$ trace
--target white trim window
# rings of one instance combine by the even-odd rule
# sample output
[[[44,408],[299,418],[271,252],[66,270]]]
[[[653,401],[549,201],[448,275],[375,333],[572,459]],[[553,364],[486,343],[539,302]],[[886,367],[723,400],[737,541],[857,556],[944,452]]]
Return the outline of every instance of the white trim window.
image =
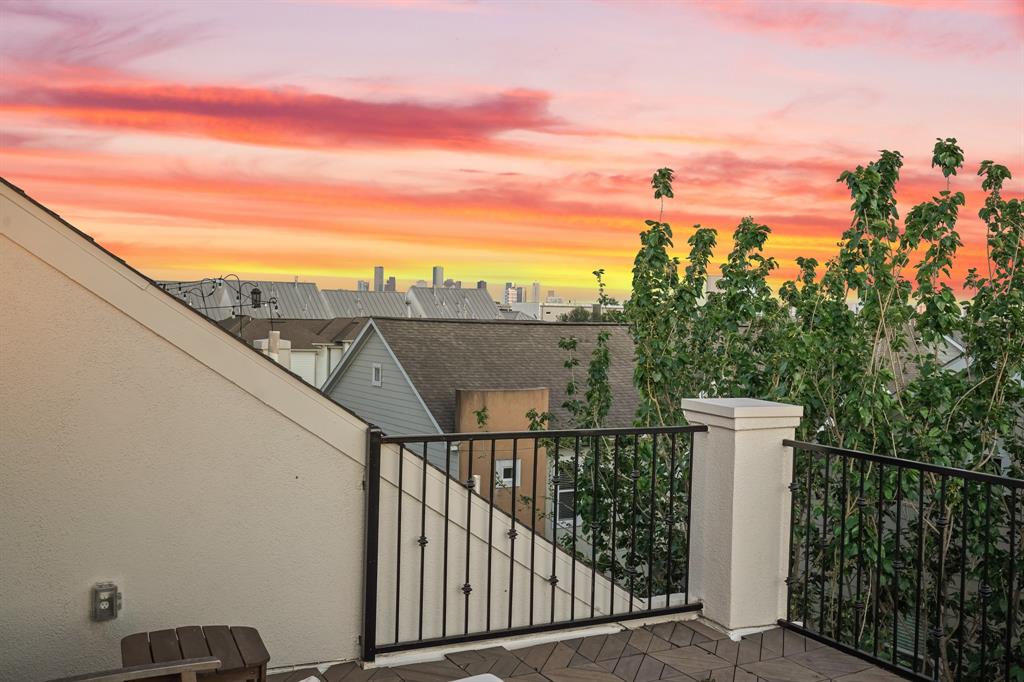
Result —
[[[504,459],[495,461],[495,479],[498,486],[503,487],[510,488],[514,485],[518,487],[521,485],[521,460]]]
[[[575,488],[559,488],[557,492],[557,497],[555,507],[555,522],[559,527],[568,528],[572,528],[574,519],[578,527],[582,521],[581,517],[574,515],[575,492]]]
[[[371,371],[371,385],[377,387],[382,387],[382,367],[381,363],[373,363]]]

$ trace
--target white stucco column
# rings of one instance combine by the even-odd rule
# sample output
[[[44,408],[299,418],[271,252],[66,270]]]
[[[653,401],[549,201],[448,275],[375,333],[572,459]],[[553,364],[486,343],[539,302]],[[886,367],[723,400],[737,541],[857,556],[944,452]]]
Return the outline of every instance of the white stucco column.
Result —
[[[692,504],[691,584],[694,595],[704,600],[704,616],[732,630],[773,624],[785,615],[790,509],[789,485],[792,471],[792,449],[783,446],[782,439],[793,438],[804,409],[799,406],[753,399],[733,398],[725,399],[684,399],[681,404],[688,422],[707,424],[708,432],[695,434],[694,446]]]

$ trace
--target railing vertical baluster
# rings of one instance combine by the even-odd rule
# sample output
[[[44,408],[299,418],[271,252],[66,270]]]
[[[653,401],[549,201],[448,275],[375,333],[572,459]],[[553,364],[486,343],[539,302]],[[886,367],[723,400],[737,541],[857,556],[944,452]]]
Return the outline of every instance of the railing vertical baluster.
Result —
[[[530,591],[528,613],[528,622],[531,627],[534,623],[535,572],[536,534],[537,501],[537,482],[540,436],[533,438],[533,455],[531,489],[531,537],[529,579]]]
[[[396,564],[395,587],[395,643],[400,640],[399,630],[400,626],[401,602],[401,586],[402,582],[401,565],[403,540],[402,535],[402,524],[403,516],[402,511],[404,494],[403,483],[405,452],[404,444],[399,444],[398,478],[397,516],[396,525]]]
[[[818,632],[825,632],[826,572],[826,565],[828,529],[830,525],[829,512],[829,504],[831,481],[831,457],[827,452],[825,456],[824,479],[824,489],[821,536],[821,563],[820,570]]]
[[[467,479],[464,484],[467,490],[466,501],[466,518],[465,581],[462,588],[464,596],[464,634],[468,634],[469,626],[469,599],[472,589],[470,578],[472,531],[472,517],[473,495],[475,487],[475,480],[473,476],[474,462],[474,440],[468,440],[468,452]]]
[[[611,519],[610,561],[611,565],[610,573],[611,577],[610,586],[609,614],[615,614],[615,587],[618,577],[616,570],[618,563],[616,549],[617,517],[618,513],[618,488],[620,441],[619,435],[615,435],[613,446],[612,500]]]
[[[867,610],[863,601],[862,582],[864,554],[864,509],[866,505],[865,493],[866,465],[865,460],[861,459],[859,468],[858,483],[858,497],[857,501],[858,513],[858,551],[856,589],[855,616],[853,627],[853,632],[855,636],[855,647],[859,649],[861,641],[862,622]]]
[[[512,477],[511,500],[511,515],[509,537],[509,564],[508,587],[508,610],[507,627],[512,629],[513,623],[515,546],[517,534],[516,523],[517,502],[516,495],[517,491],[518,463],[517,453],[518,439],[513,438],[512,451]]]
[[[1017,538],[1016,515],[1017,509],[1017,489],[1011,487],[1009,507],[1010,518],[1009,527],[1009,552],[1008,556],[1009,564],[1007,587],[1008,602],[1013,603],[1012,597],[1015,593],[1017,580],[1016,572],[1017,554],[1016,542]],[[1016,609],[1011,607],[1008,611],[1008,619],[1005,636],[1004,669],[1004,682],[1010,681],[1011,664],[1013,660],[1013,633],[1015,625]]]
[[[596,585],[598,532],[597,527],[597,506],[600,456],[600,436],[594,436],[592,442],[592,464],[590,537],[591,545],[591,582],[590,605],[590,617],[594,618],[596,611]]]
[[[658,435],[656,431],[652,437],[651,464],[649,507],[648,542],[647,573],[647,608],[651,609],[653,604],[654,550],[654,523],[657,515],[656,502],[656,484],[657,462]]]
[[[961,500],[962,508],[961,512],[960,575],[960,587],[959,592],[957,638],[957,680],[962,679],[963,667],[963,653],[964,649],[966,617],[965,609],[966,589],[967,555],[968,551],[967,542],[969,534],[969,481],[964,479],[962,489]]]
[[[449,533],[450,487],[451,441],[445,441],[445,476],[444,509],[443,554],[442,585],[442,613],[441,636],[447,636],[447,617],[448,575]]]
[[[899,584],[899,578],[902,567],[902,491],[903,483],[902,479],[903,467],[897,467],[896,496],[896,521],[895,550],[893,564],[894,587],[893,594],[892,659],[893,664],[898,664],[898,646],[899,598],[900,593]]]
[[[842,640],[844,601],[845,574],[846,522],[846,516],[849,502],[848,495],[848,461],[847,457],[841,457],[841,501],[839,521],[840,529],[839,574],[838,596],[835,622],[833,626],[833,639]]]
[[[557,512],[559,500],[560,472],[559,468],[560,446],[560,437],[556,436],[554,440],[554,459],[552,467],[553,475],[553,483],[554,507],[556,512],[552,521],[552,541],[551,564],[551,573],[549,580],[551,587],[550,614],[550,622],[554,623],[555,619],[557,578],[558,528]]]
[[[794,576],[796,568],[795,528],[797,524],[797,493],[798,487],[796,481],[798,448],[792,448],[791,472],[789,488],[791,505],[790,512],[789,544],[788,549],[787,576],[785,580],[786,588],[786,621],[793,621],[792,603]],[[687,539],[689,535],[689,529],[687,529]]]
[[[579,471],[580,438],[577,434],[574,444],[573,467],[573,507],[572,530],[572,542],[570,590],[570,621],[575,620],[576,571],[577,555],[577,519],[579,515],[578,506],[579,480],[578,481]]]
[[[632,484],[632,496],[630,534],[630,547],[628,571],[629,589],[629,614],[634,611],[634,593],[636,578],[636,525],[638,485],[638,480],[641,474],[639,468],[639,449],[641,438],[638,433],[634,444],[631,474]]]
[[[880,622],[880,600],[882,569],[883,529],[884,489],[884,466],[879,462],[878,467],[878,488],[876,516],[876,537],[875,580],[873,614],[873,655],[877,657],[879,652]]]
[[[945,596],[945,577],[946,545],[945,538],[946,528],[950,521],[945,512],[945,504],[947,492],[947,477],[943,474],[940,479],[939,516],[935,523],[938,530],[939,554],[935,588],[935,605],[933,626],[931,634],[934,641],[933,666],[933,677],[938,679],[940,675],[940,662],[942,658],[943,640],[943,626],[944,614],[943,603]]]
[[[815,460],[809,453],[806,457],[807,474],[806,479],[807,493],[805,527],[804,531],[805,539],[804,569],[803,578],[803,607],[802,622],[805,627],[809,627],[810,570],[811,538],[813,534],[811,529],[812,499],[812,485],[813,479],[812,472]]]
[[[692,532],[691,520],[692,504],[692,493],[695,451],[694,453],[694,434],[690,432],[688,440],[688,449],[686,475],[686,511],[685,532],[686,542],[684,558],[686,562],[685,569],[684,592],[684,603],[689,603],[690,552]]]
[[[669,607],[669,597],[672,593],[673,579],[673,540],[675,505],[674,493],[676,470],[676,434],[671,434],[670,439],[668,509],[666,520],[668,526],[667,531],[667,562],[665,582],[665,589],[666,599],[665,606]]]
[[[418,620],[418,639],[423,640],[424,603],[425,591],[425,551],[428,540],[426,536],[426,528],[427,484],[429,460],[428,455],[428,443],[424,442],[423,449],[421,499],[421,534],[419,539],[420,551],[419,615]]]
[[[380,467],[382,430],[374,426],[370,426],[367,435],[366,480],[366,498],[365,517],[363,595],[363,628],[360,641],[363,661],[374,661],[376,652],[377,592],[378,580],[379,544]]]
[[[984,536],[982,558],[982,573],[979,591],[981,598],[981,634],[980,655],[981,671],[983,679],[987,676],[988,668],[988,603],[991,595],[990,574],[990,550],[992,491],[992,484],[988,482],[986,486],[983,530]]]
[[[486,614],[486,630],[491,631],[492,591],[492,560],[493,538],[493,524],[494,502],[496,471],[496,439],[491,438],[489,480],[488,542],[486,591],[487,595]]]
[[[921,618],[920,620],[923,575],[924,567],[924,534],[925,530],[924,517],[924,503],[925,475],[924,471],[918,471],[918,521],[916,575],[915,598],[915,611],[913,657],[912,666],[915,673],[920,666],[920,632]]]

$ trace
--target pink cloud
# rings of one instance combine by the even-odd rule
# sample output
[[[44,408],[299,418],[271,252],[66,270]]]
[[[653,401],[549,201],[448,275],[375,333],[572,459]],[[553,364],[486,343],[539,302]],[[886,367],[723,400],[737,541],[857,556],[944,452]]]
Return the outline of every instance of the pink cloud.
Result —
[[[411,146],[493,150],[504,145],[497,136],[513,130],[543,131],[555,128],[560,121],[548,113],[550,96],[542,91],[515,89],[465,102],[434,103],[406,100],[378,102],[289,89],[279,89],[127,82],[112,84],[83,82],[53,86],[29,84],[7,89],[0,110],[31,113],[101,129],[139,130],[210,137],[224,140],[273,146],[313,147],[374,146]]]
[[[109,16],[73,5],[58,5],[42,0],[5,0],[2,13],[7,22],[18,21],[27,25],[42,24],[43,32],[9,30],[3,51],[14,61],[30,64],[37,68],[45,66],[49,68],[74,66],[80,68],[122,67],[133,60],[157,54],[210,37],[209,27],[193,22],[167,24],[164,13],[152,11],[145,5],[138,5]]]
[[[806,47],[818,48],[858,45],[882,45],[888,48],[899,47],[930,54],[940,53],[946,55],[953,53],[976,58],[991,54],[1018,50],[1023,29],[1021,4],[1012,2],[931,4],[927,5],[893,0],[874,2],[841,4],[795,2],[771,3],[737,0],[702,4],[698,6],[725,28],[763,35],[778,35]],[[990,23],[1009,16],[1017,21],[999,22],[987,27],[963,22],[965,12]],[[999,8],[998,14],[991,8],[974,11],[969,8],[991,4]],[[921,30],[925,24],[930,30]]]

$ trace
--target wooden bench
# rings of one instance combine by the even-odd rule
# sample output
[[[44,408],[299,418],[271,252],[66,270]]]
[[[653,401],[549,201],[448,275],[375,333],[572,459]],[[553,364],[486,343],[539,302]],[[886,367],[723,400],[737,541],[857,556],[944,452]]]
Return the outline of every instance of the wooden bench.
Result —
[[[267,666],[270,657],[257,630],[250,627],[206,626],[188,626],[180,628],[133,634],[121,640],[122,662],[124,666],[137,666],[158,663],[169,663],[198,658],[213,657],[220,663],[215,669],[201,674],[200,679],[219,682],[265,682]],[[168,676],[159,680],[169,682],[176,682],[178,677]]]

